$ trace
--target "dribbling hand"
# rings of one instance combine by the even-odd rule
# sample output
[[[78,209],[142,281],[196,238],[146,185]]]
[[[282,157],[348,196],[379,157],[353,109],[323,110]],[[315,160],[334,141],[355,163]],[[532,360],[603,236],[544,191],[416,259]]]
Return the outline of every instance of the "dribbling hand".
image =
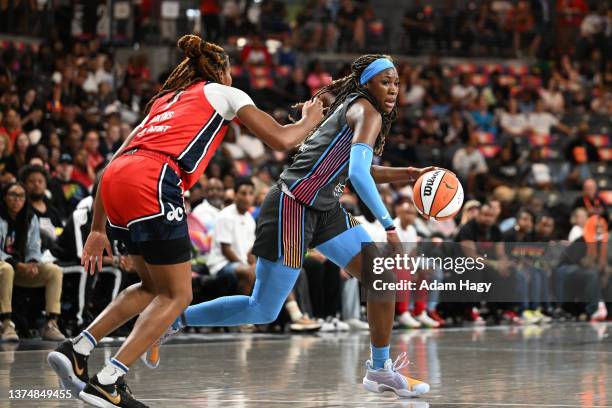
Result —
[[[424,168],[420,168],[410,167],[408,171],[409,171],[409,181],[410,183],[414,183],[420,176],[428,172],[438,170],[444,170],[456,176],[452,171],[435,166],[429,166]]]
[[[102,269],[104,249],[110,257],[112,254],[112,248],[105,232],[95,231],[91,231],[84,246],[81,259],[81,263],[84,267],[85,271],[93,275],[97,269],[98,272]]]

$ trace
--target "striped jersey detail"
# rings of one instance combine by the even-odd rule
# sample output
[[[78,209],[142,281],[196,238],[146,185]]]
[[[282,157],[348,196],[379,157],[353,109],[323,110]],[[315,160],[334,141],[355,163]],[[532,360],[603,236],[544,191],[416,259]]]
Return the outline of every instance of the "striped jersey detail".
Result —
[[[187,173],[191,173],[195,172],[199,165],[208,153],[213,142],[222,129],[226,122],[221,115],[215,112],[213,114],[207,122],[196,135],[186,148],[177,158],[178,161],[181,166]]]
[[[283,194],[281,198],[282,202],[282,216],[280,222],[282,222],[282,244],[284,259],[284,265],[296,269],[301,268],[304,249],[304,221],[305,211],[303,206],[295,200],[288,196]]]
[[[332,147],[327,150],[308,175],[294,184],[291,191],[295,198],[301,202],[310,205],[314,202],[317,192],[331,181],[348,161],[349,159],[353,131],[346,125],[332,143]]]
[[[357,226],[361,224],[360,223],[352,214],[348,213],[347,214],[347,219],[349,227],[352,228]]]

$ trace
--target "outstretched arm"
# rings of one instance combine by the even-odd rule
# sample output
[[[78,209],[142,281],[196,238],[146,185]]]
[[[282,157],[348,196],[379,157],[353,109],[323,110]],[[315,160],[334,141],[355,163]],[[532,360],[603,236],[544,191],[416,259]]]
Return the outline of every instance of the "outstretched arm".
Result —
[[[275,150],[284,151],[288,150],[296,146],[302,142],[313,128],[319,123],[323,116],[323,103],[317,98],[305,103],[302,109],[302,116],[301,120],[295,123],[286,125],[281,125],[273,118],[270,115],[253,105],[246,105],[239,109],[237,113],[238,119],[251,131],[259,138],[270,147]]]
[[[376,184],[391,183],[413,183],[423,174],[429,171],[435,170],[438,167],[432,166],[424,168],[406,167],[392,167],[372,165],[371,168],[371,174]]]
[[[377,190],[375,181],[371,173],[371,168],[373,156],[373,148],[381,128],[382,120],[380,113],[366,100],[360,99],[349,108],[346,115],[348,124],[354,131],[353,144],[351,148],[349,163],[349,178],[356,193],[385,229],[393,228],[393,221]]]

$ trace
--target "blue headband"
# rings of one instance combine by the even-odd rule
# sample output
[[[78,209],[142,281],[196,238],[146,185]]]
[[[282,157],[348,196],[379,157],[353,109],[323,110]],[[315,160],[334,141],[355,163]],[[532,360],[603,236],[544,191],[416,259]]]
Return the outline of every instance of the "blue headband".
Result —
[[[360,77],[360,84],[363,85],[368,82],[371,78],[375,76],[379,73],[389,68],[395,68],[394,64],[390,60],[386,58],[379,58],[368,65],[362,73]]]

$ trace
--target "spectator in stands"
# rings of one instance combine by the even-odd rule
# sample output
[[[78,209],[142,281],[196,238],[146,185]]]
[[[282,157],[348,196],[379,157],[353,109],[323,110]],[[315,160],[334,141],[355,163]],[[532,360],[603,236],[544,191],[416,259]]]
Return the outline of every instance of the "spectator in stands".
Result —
[[[607,223],[603,217],[592,215],[586,222],[583,236],[572,243],[563,254],[559,268],[555,271],[554,280],[557,285],[556,290],[557,302],[564,303],[576,301],[581,302],[587,302],[585,312],[596,320],[606,317],[605,304],[602,308],[600,280],[602,275],[606,270],[607,261]]]
[[[331,11],[328,7],[326,0],[308,0],[302,9],[298,14],[297,18],[298,26],[302,30],[296,30],[296,34],[299,38],[297,39],[296,43],[301,45],[305,51],[309,51],[323,48],[327,50],[331,50],[336,36],[336,28],[333,23]]]
[[[478,200],[469,200],[464,204],[462,209],[459,227],[461,227],[477,217],[480,210],[481,204]]]
[[[63,228],[62,218],[58,210],[52,204],[51,200],[46,197],[48,174],[44,168],[40,166],[27,165],[20,171],[20,182],[24,184],[28,200],[32,208],[33,212],[38,218],[40,227],[43,249],[47,249],[51,247],[56,238],[56,228]]]
[[[0,261],[0,341],[4,342],[9,341],[18,341],[19,339],[18,335],[15,329],[15,325],[12,320],[12,298],[14,275],[14,270],[12,265],[5,261]]]
[[[261,4],[260,24],[262,32],[267,34],[274,38],[284,38],[289,36],[290,28],[286,21],[287,13],[285,1],[279,0],[264,0]]]
[[[242,49],[240,57],[242,62],[246,68],[257,66],[261,66],[271,68],[273,62],[270,54],[259,33],[255,32],[250,35],[247,45]]]
[[[21,167],[26,164],[27,160],[26,154],[30,143],[28,136],[24,133],[20,133],[15,140],[15,144],[14,146],[13,153],[8,159],[6,163],[6,171],[10,173],[15,176],[17,176]]]
[[[423,104],[426,94],[426,90],[419,79],[420,73],[420,69],[413,69],[409,64],[405,64],[400,70],[401,74],[399,96],[398,94],[399,101],[399,105],[403,107],[405,106],[409,108],[420,108]]]
[[[504,234],[505,248],[509,258],[516,269],[517,293],[520,294],[520,306],[522,323],[527,324],[535,324],[540,322],[544,317],[541,311],[541,306],[543,282],[546,278],[544,270],[536,267],[535,263],[543,254],[544,246],[535,242],[535,237],[534,228],[536,219],[534,213],[526,209],[521,209],[517,216],[517,222],[515,228]]]
[[[8,135],[11,145],[14,145],[17,138],[22,132],[21,118],[17,110],[13,108],[7,108],[3,113],[4,120],[0,129],[0,133],[4,133]]]
[[[330,74],[324,70],[324,68],[321,62],[317,60],[313,60],[311,64],[308,72],[306,78],[306,83],[310,90],[312,97],[316,94],[318,90],[332,82],[332,78]]]
[[[402,25],[409,42],[408,46],[410,51],[418,53],[422,49],[421,44],[422,40],[434,39],[439,42],[436,35],[436,27],[434,17],[434,11],[432,5],[421,5],[421,0],[415,0],[413,5],[404,15]]]
[[[452,163],[453,169],[461,180],[466,189],[467,192],[472,192],[476,185],[478,176],[487,173],[488,169],[484,156],[478,149],[478,134],[473,131],[466,146],[458,149],[453,158]]]
[[[573,242],[583,236],[583,232],[584,226],[587,220],[589,215],[587,211],[584,207],[578,207],[573,210],[570,220],[572,227],[569,233],[568,238],[568,242]]]
[[[206,198],[192,210],[192,214],[197,218],[200,223],[206,227],[209,233],[213,233],[219,214],[223,207],[223,201],[224,189],[221,180],[215,177],[210,177],[206,186]]]
[[[11,265],[15,271],[14,278],[14,285],[22,287],[45,287],[45,292],[47,321],[41,331],[41,337],[45,340],[61,341],[65,338],[58,328],[57,320],[61,312],[60,302],[62,286],[62,270],[53,263],[41,263],[41,244],[38,218],[32,212],[27,199],[25,189],[21,184],[11,183],[3,189],[0,213],[0,240],[3,244],[0,250],[0,258]]]
[[[250,253],[255,237],[255,222],[249,211],[254,199],[254,185],[250,180],[246,179],[235,183],[235,203],[225,208],[219,212],[213,234],[213,246],[208,263],[211,274],[221,276],[231,276],[238,287],[240,294],[250,295],[255,278],[255,259]]]
[[[90,130],[85,134],[85,138],[83,144],[84,149],[87,153],[87,167],[96,170],[106,161],[99,151],[100,145],[99,135],[98,132],[94,130]]]
[[[210,42],[217,42],[221,34],[221,23],[220,19],[221,7],[219,0],[200,0],[200,12],[203,38]]]
[[[54,206],[58,209],[63,219],[66,219],[74,210],[79,202],[84,198],[90,194],[83,184],[73,178],[74,167],[72,157],[66,153],[61,155],[56,169],[55,176],[50,180],[49,187],[52,193]]]
[[[482,93],[470,112],[469,117],[473,123],[475,128],[483,132],[491,133],[496,136],[497,130],[495,121],[495,117],[489,110],[488,103],[485,96]]]
[[[99,152],[104,162],[109,162],[113,155],[118,150],[121,145],[121,128],[117,125],[111,125],[107,128],[102,140],[99,144]],[[91,150],[91,146],[88,150]]]
[[[6,171],[6,167],[9,157],[10,152],[9,148],[9,144],[8,135],[0,133],[0,173],[1,177],[4,177]]]
[[[525,114],[519,112],[517,100],[512,97],[508,102],[508,110],[501,113],[500,118],[500,124],[503,134],[509,136],[525,136],[527,129],[527,119]]]
[[[566,134],[571,134],[571,129],[560,122],[558,118],[552,114],[544,110],[544,104],[542,100],[538,100],[536,103],[534,112],[527,114],[527,124],[530,131],[536,134],[547,135],[551,135],[551,128],[555,127]]]
[[[455,109],[450,112],[450,119],[448,124],[444,128],[444,139],[443,141],[445,145],[452,145],[456,143],[467,143],[469,139],[470,131],[470,127],[468,123],[465,119],[460,110]]]
[[[418,143],[422,145],[435,145],[437,146],[442,145],[444,138],[444,133],[441,124],[432,109],[427,109],[424,113],[422,118],[418,122],[418,128],[419,132],[418,137]]]
[[[83,147],[77,151],[73,161],[74,166],[72,174],[72,178],[76,181],[80,182],[84,186],[89,189],[93,183],[95,176],[95,170],[90,164],[88,159],[89,155],[87,151]]]
[[[515,55],[519,57],[522,55],[522,49],[521,45],[523,38],[532,35],[534,27],[534,18],[530,8],[529,0],[519,0],[510,11],[508,15],[507,23],[513,36],[513,46]]]
[[[513,186],[517,186],[521,185],[529,169],[525,165],[525,158],[521,156],[517,145],[514,139],[507,139],[498,153],[494,157],[490,167],[488,182],[489,186],[496,187],[500,185]]]
[[[565,109],[565,100],[563,94],[559,88],[559,84],[557,78],[551,77],[548,81],[547,87],[540,90],[540,97],[542,100],[544,109],[554,114],[563,114]]]
[[[573,209],[581,207],[585,208],[589,216],[598,215],[607,218],[607,212],[604,200],[601,197],[598,191],[597,184],[594,179],[589,178],[583,182],[582,195],[576,199],[573,205]]]
[[[223,33],[226,40],[230,43],[235,44],[238,37],[246,37],[256,29],[246,16],[242,13],[238,4],[234,1],[226,1],[224,4],[222,13],[224,17],[224,28]]]
[[[466,107],[471,105],[478,97],[478,91],[471,82],[471,75],[466,73],[462,73],[459,78],[459,82],[453,85],[451,89],[452,102],[458,106]]]
[[[336,19],[336,23],[338,27],[339,34],[338,45],[340,51],[343,52],[349,51],[354,52],[359,52],[365,48],[365,30],[364,21],[361,15],[361,12],[353,2],[353,0],[342,0]]]
[[[477,217],[465,224],[459,231],[455,239],[460,245],[464,255],[471,258],[483,257],[485,268],[481,271],[473,270],[470,279],[482,282],[493,282],[489,298],[494,299],[508,298],[508,292],[503,293],[509,289],[513,291],[514,285],[511,268],[504,249],[502,234],[495,220],[495,214],[491,206],[487,203],[482,205]],[[478,324],[484,323],[477,306],[473,306],[468,312],[471,320]],[[472,301],[479,302],[484,299],[479,298]],[[516,316],[509,315],[513,320]],[[456,275],[452,277],[458,279]],[[476,276],[479,271],[480,275]]]

